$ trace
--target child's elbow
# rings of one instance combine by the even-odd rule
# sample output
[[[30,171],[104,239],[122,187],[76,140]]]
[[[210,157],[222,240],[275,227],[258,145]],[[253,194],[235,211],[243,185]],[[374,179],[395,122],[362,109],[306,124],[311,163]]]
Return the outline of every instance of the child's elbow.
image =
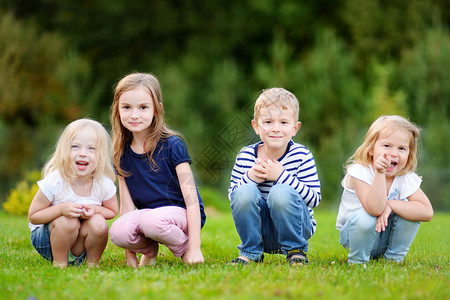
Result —
[[[430,208],[430,209],[426,211],[423,217],[423,222],[427,222],[431,221],[434,215],[434,212],[432,208]]]
[[[374,217],[378,217],[379,216],[383,213],[384,209],[385,208],[379,207],[368,207],[368,209],[366,211],[368,214]]]

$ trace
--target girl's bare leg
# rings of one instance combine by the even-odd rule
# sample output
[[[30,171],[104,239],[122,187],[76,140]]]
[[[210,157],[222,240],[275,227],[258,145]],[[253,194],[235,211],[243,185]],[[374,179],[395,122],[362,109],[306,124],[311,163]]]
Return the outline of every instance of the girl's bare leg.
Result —
[[[108,238],[108,225],[106,221],[102,215],[98,214],[94,214],[90,219],[82,220],[81,223],[81,227],[79,236],[72,248],[72,252],[75,256],[79,256],[86,250],[86,262],[90,268],[98,264],[104,251],[107,244]]]
[[[136,255],[137,254],[131,251],[132,250],[125,249],[126,261],[127,259],[127,265],[132,267],[134,268],[138,268],[138,260]]]
[[[67,267],[68,263],[68,254],[71,247],[75,242],[79,234],[80,222],[77,218],[73,218],[62,216],[56,219],[50,223],[50,241],[52,249],[53,260],[53,264],[58,267],[63,268]]]
[[[148,266],[152,266],[156,264],[156,261],[159,249],[159,243],[154,241],[152,241],[151,245],[151,249],[150,253],[146,255],[142,255],[139,265],[139,267]]]

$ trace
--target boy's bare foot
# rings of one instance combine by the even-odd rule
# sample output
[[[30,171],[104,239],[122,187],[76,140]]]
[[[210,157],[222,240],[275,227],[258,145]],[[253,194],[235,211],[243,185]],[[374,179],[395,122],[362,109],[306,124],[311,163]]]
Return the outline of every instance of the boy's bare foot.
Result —
[[[139,267],[148,266],[154,266],[156,263],[156,257],[150,257],[146,255],[142,255],[141,259],[139,263]]]

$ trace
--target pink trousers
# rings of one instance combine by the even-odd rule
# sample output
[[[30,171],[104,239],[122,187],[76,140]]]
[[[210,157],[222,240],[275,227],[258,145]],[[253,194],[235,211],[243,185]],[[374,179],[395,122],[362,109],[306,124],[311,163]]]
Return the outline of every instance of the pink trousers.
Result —
[[[130,211],[113,222],[109,231],[111,242],[116,245],[136,253],[141,253],[151,257],[156,257],[158,250],[158,243],[165,244],[175,257],[181,257],[187,249],[188,245],[188,228],[186,210],[183,208],[175,206],[169,206],[153,209],[145,209]]]

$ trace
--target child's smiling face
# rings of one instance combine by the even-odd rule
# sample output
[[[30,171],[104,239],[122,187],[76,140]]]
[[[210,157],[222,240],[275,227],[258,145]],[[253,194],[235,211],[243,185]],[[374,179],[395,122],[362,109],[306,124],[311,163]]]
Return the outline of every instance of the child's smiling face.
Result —
[[[410,151],[411,133],[406,130],[402,129],[395,130],[383,130],[380,134],[373,148],[369,153],[372,157],[372,165],[378,157],[382,155],[386,155],[386,157],[389,161],[390,165],[386,171],[386,177],[394,177],[403,170],[407,163]]]
[[[119,101],[119,113],[121,122],[123,126],[133,133],[133,135],[139,134],[146,133],[153,121],[154,115],[154,109],[153,100],[150,95],[145,89],[141,88],[137,88],[125,92],[120,96]]]
[[[295,136],[300,127],[301,123],[296,121],[294,118],[294,113],[288,109],[282,109],[281,107],[274,105],[269,105],[271,106],[261,108],[258,119],[252,121],[252,125],[257,135],[259,135],[265,146],[269,151],[277,152],[281,150],[284,151],[292,137]]]
[[[97,159],[96,150],[96,135],[94,131],[89,128],[84,128],[76,134],[72,140],[70,150],[70,163],[73,169],[78,177],[88,177],[92,175],[96,168],[98,163]]]

